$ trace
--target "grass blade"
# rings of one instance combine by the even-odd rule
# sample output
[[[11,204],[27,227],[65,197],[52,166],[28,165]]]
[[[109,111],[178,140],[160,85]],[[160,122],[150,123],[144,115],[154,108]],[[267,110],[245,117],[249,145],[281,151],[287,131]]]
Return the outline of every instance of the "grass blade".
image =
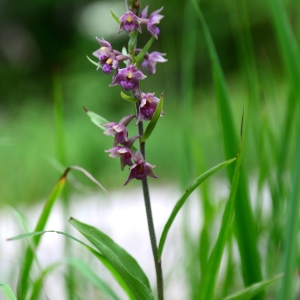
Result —
[[[241,167],[240,182],[237,191],[237,197],[239,200],[235,202],[236,217],[235,218],[237,240],[241,257],[244,283],[248,285],[262,280],[260,260],[257,248],[257,233],[250,204],[248,189],[245,173]],[[203,28],[206,41],[209,51],[212,67],[217,97],[218,106],[221,118],[223,132],[225,153],[227,159],[234,156],[238,148],[238,141],[237,134],[235,134],[235,127],[226,83],[215,47],[211,36],[202,13],[195,0],[191,0],[194,5],[196,13]],[[234,174],[234,166],[229,166],[228,170],[228,174],[231,182]]]
[[[119,298],[114,292],[103,280],[98,277],[90,267],[90,266],[85,263],[81,260],[74,258],[68,258],[67,263],[75,268],[91,282],[101,291],[106,295],[109,296],[110,299],[119,300]]]
[[[45,205],[39,219],[34,231],[38,232],[43,230],[45,226],[51,211],[53,205],[60,195],[64,187],[66,181],[66,177],[69,170],[68,168],[62,176],[54,187],[50,195],[46,201]],[[17,297],[20,299],[26,299],[26,295],[29,287],[29,276],[35,253],[34,254],[34,249],[28,246],[25,252],[23,263],[20,273],[18,284],[17,293]],[[33,237],[33,244],[36,249],[40,241],[41,235],[37,235]]]
[[[283,266],[283,272],[285,273],[285,277],[283,278],[282,285],[280,290],[279,299],[294,299],[296,296],[296,292],[295,290],[297,278],[295,277],[295,273],[297,268],[298,254],[298,243],[297,243],[300,221],[299,223],[300,195],[300,189],[299,187],[300,177],[300,119],[299,117],[298,131],[296,132],[297,136],[296,140],[297,142],[294,155],[293,163],[293,167],[291,177],[291,191],[289,199],[287,206],[287,215],[285,231],[284,251],[283,256],[282,262]]]
[[[122,248],[113,241],[112,239],[96,228],[86,224],[80,222],[72,218],[69,222],[92,243],[102,254],[106,258],[119,274],[123,279],[128,286],[134,296],[138,299],[154,299],[153,295],[151,291],[150,286],[148,279],[134,258],[130,255]]]
[[[169,218],[164,227],[160,240],[158,250],[158,255],[159,259],[161,258],[163,249],[167,235],[174,220],[180,210],[186,201],[189,196],[202,182],[215,173],[231,163],[237,159],[235,158],[232,159],[224,162],[217,165],[201,175],[186,189],[186,191],[176,204]]]
[[[234,210],[236,194],[237,189],[239,181],[240,174],[241,160],[241,151],[238,156],[233,179],[232,185],[230,193],[229,198],[224,211],[220,231],[216,243],[209,258],[208,263],[202,284],[201,299],[206,300],[215,300],[215,288],[218,276],[218,273],[225,245],[229,238],[232,227],[232,223],[234,214]]]
[[[0,282],[0,287],[4,293],[5,295],[8,300],[17,300],[17,299],[14,294],[10,286],[7,284],[3,282]]]
[[[284,275],[279,275],[273,279],[256,283],[250,286],[243,290],[225,298],[222,300],[246,300],[251,299],[255,296],[260,293],[270,285],[282,277]],[[284,298],[287,299],[292,299],[290,298]]]

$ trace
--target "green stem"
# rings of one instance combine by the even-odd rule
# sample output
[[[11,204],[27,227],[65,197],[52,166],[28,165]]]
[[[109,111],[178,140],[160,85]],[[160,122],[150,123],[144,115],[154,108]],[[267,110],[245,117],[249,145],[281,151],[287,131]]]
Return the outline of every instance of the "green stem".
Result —
[[[164,299],[163,290],[163,279],[162,270],[161,259],[158,258],[158,251],[156,237],[153,220],[151,205],[150,195],[147,177],[142,180],[142,186],[146,212],[148,227],[150,238],[152,250],[156,272],[157,287],[158,299],[163,300]],[[140,136],[143,136],[144,132],[143,123],[142,121],[138,123],[138,131]],[[140,142],[140,150],[145,160],[145,142]],[[137,105],[137,112],[138,110],[138,103]]]

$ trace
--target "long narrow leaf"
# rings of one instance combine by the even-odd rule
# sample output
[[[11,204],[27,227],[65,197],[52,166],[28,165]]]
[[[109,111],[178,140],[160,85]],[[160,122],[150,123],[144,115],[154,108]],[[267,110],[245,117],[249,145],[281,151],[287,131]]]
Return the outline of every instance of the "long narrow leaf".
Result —
[[[225,245],[230,235],[230,231],[232,228],[232,224],[234,213],[234,205],[238,183],[239,181],[241,161],[241,151],[237,159],[234,176],[230,193],[228,201],[226,205],[222,220],[220,231],[215,245],[209,258],[207,267],[205,272],[204,277],[202,284],[202,288],[201,295],[203,300],[215,300],[215,289],[219,270],[222,257],[224,251]]]
[[[273,283],[282,277],[284,275],[279,275],[273,279],[256,283],[248,287],[241,291],[227,297],[222,300],[246,300],[251,299],[264,290],[271,284]],[[285,299],[289,299],[291,298],[287,298]]]
[[[164,227],[160,240],[158,250],[158,255],[159,259],[161,258],[163,249],[166,239],[168,233],[172,224],[175,219],[175,218],[182,207],[191,193],[205,180],[215,173],[231,163],[237,159],[235,158],[232,159],[224,162],[217,165],[201,175],[186,189],[186,191],[176,204],[169,218]]]
[[[50,195],[46,201],[45,205],[35,228],[35,232],[43,230],[48,219],[50,213],[52,209],[53,205],[60,195],[64,187],[66,181],[66,177],[69,170],[68,168],[59,180],[53,189]],[[20,299],[25,299],[26,297],[27,291],[29,287],[28,283],[29,281],[29,275],[31,267],[33,262],[34,255],[34,251],[29,245],[25,251],[24,259],[19,278],[17,293],[17,297]],[[33,239],[33,243],[34,247],[37,247],[40,241],[41,235],[36,235]]]
[[[17,300],[17,299],[14,294],[10,286],[7,284],[3,282],[0,282],[0,287],[4,293],[7,299],[8,300]]]
[[[101,291],[112,299],[117,300],[119,300],[119,298],[114,292],[103,280],[98,277],[90,267],[90,266],[85,263],[81,260],[73,258],[68,258],[67,263],[74,267],[76,269],[83,275],[91,282]]]
[[[42,235],[46,233],[54,233],[61,234],[81,244],[91,252],[111,273],[119,284],[127,294],[129,298],[130,299],[134,300],[135,298],[129,289],[127,285],[116,270],[104,256],[93,248],[69,234],[64,232],[52,230],[48,230],[46,231],[32,232],[24,234],[19,235],[8,239],[8,241],[12,241],[27,238],[33,237],[38,235]],[[36,295],[38,291],[34,291],[34,289],[38,289],[39,279],[37,279],[36,284],[36,288],[34,285],[33,290],[33,294]],[[44,274],[41,274],[40,278],[44,276]],[[36,298],[31,298],[32,300]]]
[[[250,203],[248,188],[246,177],[244,170],[241,168],[240,180],[237,191],[237,198],[240,200],[235,202],[236,215],[235,219],[237,240],[241,257],[244,283],[249,285],[262,280],[259,252],[257,249],[257,231],[255,225]],[[209,51],[213,73],[218,105],[222,123],[224,147],[227,159],[233,156],[236,152],[238,148],[238,138],[236,133],[235,135],[235,127],[226,83],[215,47],[207,25],[200,9],[195,1],[196,0],[191,0],[194,5],[196,13],[203,28],[206,41]],[[232,180],[234,173],[234,166],[229,166],[228,171],[229,179]],[[256,299],[262,299],[262,295],[258,295]]]
[[[296,144],[293,161],[293,167],[291,171],[291,192],[287,206],[286,226],[285,231],[284,252],[282,262],[283,270],[285,274],[282,284],[280,292],[279,299],[283,300],[288,299],[295,299],[296,295],[296,286],[297,278],[295,278],[295,273],[297,269],[297,263],[299,256],[298,238],[300,221],[299,223],[300,195],[300,125],[300,117],[298,123],[298,129],[296,132]]]
[[[154,299],[149,283],[148,279],[141,268],[133,257],[128,254],[125,250],[115,243],[112,239],[96,228],[86,224],[80,222],[75,219],[70,219],[70,223],[90,241],[103,255],[117,271],[126,283],[135,297],[138,299]]]

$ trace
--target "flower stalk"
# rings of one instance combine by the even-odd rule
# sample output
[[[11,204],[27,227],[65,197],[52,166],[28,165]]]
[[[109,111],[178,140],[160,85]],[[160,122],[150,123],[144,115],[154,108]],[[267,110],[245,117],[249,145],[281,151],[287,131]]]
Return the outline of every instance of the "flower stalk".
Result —
[[[147,77],[143,72],[147,71],[148,75],[150,76],[156,73],[156,64],[166,62],[165,53],[161,53],[156,51],[148,52],[154,40],[158,38],[160,31],[157,26],[163,17],[160,13],[163,7],[153,12],[147,18],[148,12],[148,5],[139,14],[140,8],[139,0],[126,0],[127,11],[117,21],[119,25],[118,33],[124,31],[128,33],[128,49],[123,48],[121,52],[114,49],[110,43],[102,38],[96,38],[100,48],[92,53],[98,59],[98,63],[92,62],[97,66],[97,70],[102,69],[103,73],[108,75],[114,72],[110,86],[120,86],[122,90],[121,97],[131,103],[135,103],[136,113],[133,115],[124,116],[119,122],[109,122],[100,126],[104,129],[104,134],[110,136],[114,136],[113,148],[104,151],[109,153],[109,157],[114,158],[120,157],[121,167],[122,172],[128,165],[130,171],[127,179],[124,185],[127,185],[131,180],[136,179],[142,181],[142,186],[150,239],[156,273],[158,300],[164,299],[163,286],[163,278],[161,261],[158,255],[158,250],[151,205],[148,181],[148,177],[159,178],[153,172],[154,165],[152,165],[146,161],[146,146],[145,142],[152,132],[159,117],[164,115],[162,108],[162,104],[163,92],[160,99],[156,98],[154,92],[142,92],[141,87],[141,81],[146,79]],[[138,40],[138,34],[142,33],[144,26],[151,37],[150,41],[142,48],[137,48]],[[127,125],[136,117],[136,123],[138,130],[138,135],[128,137]],[[133,144],[139,138],[139,150],[136,150]],[[144,133],[144,121],[150,121],[150,122]],[[131,96],[126,95],[123,91],[131,92]],[[114,19],[118,18],[112,13]]]

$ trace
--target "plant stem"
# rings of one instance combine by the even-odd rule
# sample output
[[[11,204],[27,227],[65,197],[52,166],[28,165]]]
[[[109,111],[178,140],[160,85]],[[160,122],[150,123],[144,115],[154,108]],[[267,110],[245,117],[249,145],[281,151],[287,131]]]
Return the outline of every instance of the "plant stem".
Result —
[[[150,195],[147,177],[146,178],[142,180],[142,184],[144,200],[146,212],[148,227],[150,238],[152,250],[156,272],[157,288],[158,298],[159,300],[163,300],[164,299],[163,290],[163,280],[161,260],[159,259],[158,258],[158,251],[154,226],[152,213]],[[143,136],[144,131],[143,127],[143,123],[142,121],[138,123],[138,127],[139,135]],[[140,150],[145,160],[145,142],[140,142]]]

